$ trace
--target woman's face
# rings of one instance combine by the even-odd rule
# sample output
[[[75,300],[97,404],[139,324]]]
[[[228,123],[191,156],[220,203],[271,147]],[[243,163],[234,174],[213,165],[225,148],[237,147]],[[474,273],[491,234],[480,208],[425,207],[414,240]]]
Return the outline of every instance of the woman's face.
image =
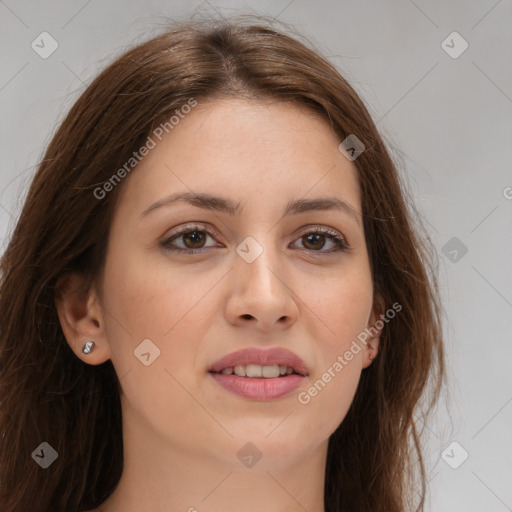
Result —
[[[102,336],[95,337],[97,348],[82,360],[96,364],[110,358],[120,379],[125,436],[145,435],[145,442],[177,452],[207,456],[234,467],[240,464],[239,449],[254,450],[249,442],[265,455],[257,465],[262,470],[300,459],[326,442],[345,416],[355,394],[362,369],[370,364],[370,348],[354,349],[354,340],[372,321],[373,289],[361,215],[361,200],[356,168],[337,148],[340,142],[327,123],[308,111],[286,103],[268,103],[233,99],[199,102],[160,142],[159,140],[125,180],[111,228],[107,254],[99,321]],[[257,380],[235,375],[214,376],[208,371],[215,362],[232,352],[252,348],[258,349],[281,348],[292,352],[305,363],[304,375]],[[347,206],[338,208],[300,208],[314,199],[341,199]],[[170,196],[183,193],[213,196],[220,199],[166,201]],[[339,248],[332,233],[350,248]],[[271,352],[267,363],[280,358]],[[298,202],[298,206],[285,213],[289,205]],[[331,233],[313,234],[315,228]]]

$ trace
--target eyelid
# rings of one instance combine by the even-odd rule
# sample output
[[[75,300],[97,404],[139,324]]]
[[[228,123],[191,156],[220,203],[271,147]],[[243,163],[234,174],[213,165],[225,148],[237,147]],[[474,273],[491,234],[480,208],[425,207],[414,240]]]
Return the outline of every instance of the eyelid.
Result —
[[[200,222],[193,222],[179,227],[176,231],[164,236],[164,242],[168,241],[185,233],[197,230],[198,231],[203,231],[212,236],[213,235],[218,238],[222,238],[222,236],[218,230],[212,226],[208,224],[204,224]]]

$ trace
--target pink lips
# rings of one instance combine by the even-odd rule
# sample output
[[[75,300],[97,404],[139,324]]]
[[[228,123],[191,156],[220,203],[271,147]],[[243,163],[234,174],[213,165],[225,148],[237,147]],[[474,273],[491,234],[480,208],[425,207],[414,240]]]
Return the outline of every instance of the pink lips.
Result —
[[[221,372],[224,368],[231,367],[238,365],[243,365],[254,364],[263,366],[268,365],[276,365],[292,367],[296,373],[304,376],[308,374],[308,369],[303,360],[287,349],[281,348],[269,348],[265,349],[251,348],[238,350],[224,357],[212,364],[208,371],[213,372]]]
[[[287,395],[301,385],[304,379],[308,374],[308,369],[303,360],[288,350],[281,348],[260,349],[251,348],[240,350],[232,353],[215,362],[208,370],[213,379],[225,389],[241,396],[255,400],[271,400]],[[295,373],[274,378],[256,378],[240,377],[233,374],[229,375],[220,373],[224,368],[252,364],[264,366],[269,365],[287,366],[293,368]]]

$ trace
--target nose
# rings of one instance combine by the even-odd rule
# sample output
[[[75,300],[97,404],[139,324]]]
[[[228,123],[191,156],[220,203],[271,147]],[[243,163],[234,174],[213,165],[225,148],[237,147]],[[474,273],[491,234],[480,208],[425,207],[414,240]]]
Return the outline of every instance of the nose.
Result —
[[[226,315],[230,323],[239,326],[250,325],[265,333],[278,329],[280,330],[288,328],[296,322],[298,315],[297,296],[293,289],[293,284],[289,275],[278,252],[269,248],[270,243],[263,245],[263,252],[253,261],[249,263],[237,255],[235,259],[233,271],[230,273],[233,284],[226,308]]]

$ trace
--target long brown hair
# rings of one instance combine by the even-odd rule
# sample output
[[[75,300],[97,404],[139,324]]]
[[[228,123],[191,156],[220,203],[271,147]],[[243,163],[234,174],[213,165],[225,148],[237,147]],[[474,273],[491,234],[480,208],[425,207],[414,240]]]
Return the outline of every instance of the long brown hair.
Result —
[[[153,129],[193,98],[198,102],[216,97],[268,98],[304,104],[331,124],[341,141],[354,134],[367,148],[353,161],[359,173],[365,234],[375,287],[387,304],[399,303],[403,309],[383,329],[378,358],[361,375],[359,386],[348,414],[329,440],[324,496],[326,512],[397,512],[423,510],[426,478],[417,415],[429,412],[438,398],[444,376],[441,316],[433,251],[427,235],[419,235],[418,215],[407,197],[403,181],[361,99],[330,62],[289,27],[260,16],[242,16],[228,20],[188,20],[171,24],[163,33],[125,52],[96,77],[74,104],[50,142],[32,182],[20,216],[1,261],[0,312],[0,512],[77,512],[98,506],[114,491],[124,467],[119,379],[110,360],[95,366],[85,364],[72,352],[62,332],[55,305],[60,279],[75,272],[85,277],[88,283],[101,283],[110,225],[122,181],[100,200],[93,195],[142,146]],[[46,441],[59,456],[47,470],[34,463],[33,451]]]

